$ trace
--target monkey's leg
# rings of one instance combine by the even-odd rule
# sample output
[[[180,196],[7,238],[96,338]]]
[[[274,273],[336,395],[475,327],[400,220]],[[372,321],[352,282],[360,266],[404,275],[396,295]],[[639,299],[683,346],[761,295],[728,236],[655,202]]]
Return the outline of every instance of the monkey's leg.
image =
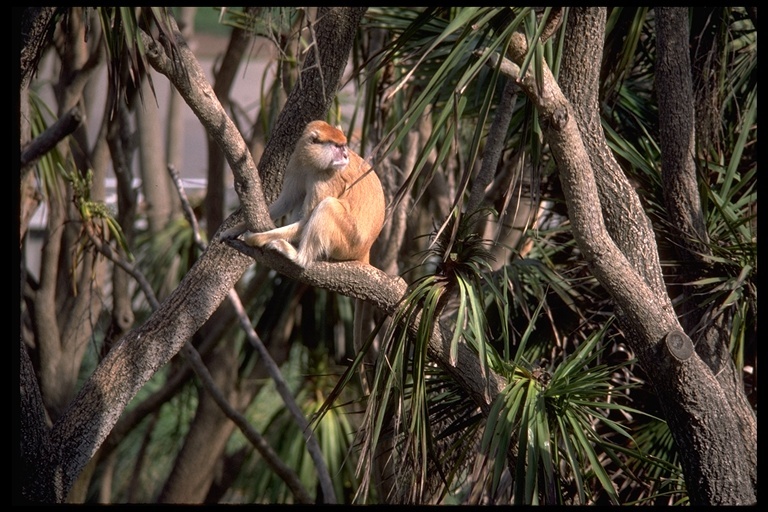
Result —
[[[272,240],[262,247],[278,251],[279,252],[292,261],[296,261],[298,254],[296,248],[287,241],[283,239],[276,239]]]
[[[357,230],[355,220],[349,213],[346,203],[335,198],[327,197],[317,205],[303,228],[298,251],[297,263],[303,267],[324,257],[340,261],[353,260],[368,261],[368,253],[362,254],[360,247],[361,240]]]
[[[288,258],[292,260],[296,260],[297,254],[296,248],[291,245],[290,241],[297,241],[301,230],[300,222],[290,224],[283,227],[260,233],[254,233],[247,231],[246,224],[243,222],[225,231],[219,237],[219,241],[236,237],[243,233],[246,234],[242,237],[244,242],[253,247],[268,247],[282,253]]]

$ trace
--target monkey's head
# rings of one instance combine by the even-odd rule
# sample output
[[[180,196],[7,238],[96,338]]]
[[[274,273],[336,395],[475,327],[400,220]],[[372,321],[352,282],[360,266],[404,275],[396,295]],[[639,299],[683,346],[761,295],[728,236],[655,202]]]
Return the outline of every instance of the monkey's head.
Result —
[[[337,171],[346,167],[349,163],[349,156],[346,137],[340,129],[331,126],[325,121],[310,121],[305,130],[299,143],[307,153],[306,157],[321,169]]]

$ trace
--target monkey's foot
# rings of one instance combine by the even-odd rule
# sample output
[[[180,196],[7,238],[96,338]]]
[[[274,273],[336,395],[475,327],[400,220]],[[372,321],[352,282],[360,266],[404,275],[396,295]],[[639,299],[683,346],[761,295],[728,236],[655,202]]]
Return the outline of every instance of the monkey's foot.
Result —
[[[240,234],[242,234],[244,230],[242,226],[237,225],[219,234],[217,241],[221,242],[225,240],[237,238]]]

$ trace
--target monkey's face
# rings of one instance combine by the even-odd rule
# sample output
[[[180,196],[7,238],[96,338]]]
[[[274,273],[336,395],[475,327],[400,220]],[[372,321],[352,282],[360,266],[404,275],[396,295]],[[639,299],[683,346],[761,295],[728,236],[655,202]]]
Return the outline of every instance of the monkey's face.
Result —
[[[316,121],[309,124],[306,129],[304,135],[307,150],[310,156],[309,160],[322,169],[337,171],[341,170],[349,164],[349,155],[346,137],[342,131],[327,124],[321,121]]]
[[[313,165],[317,170],[334,171],[339,171],[345,168],[349,163],[349,154],[346,145],[336,143],[329,141],[323,141],[315,140],[306,147],[311,157],[311,161],[315,164]]]
[[[349,163],[349,157],[346,145],[340,144],[335,144],[331,142],[325,143],[326,148],[325,148],[330,158],[330,163],[329,167],[335,170],[340,170],[346,167]]]

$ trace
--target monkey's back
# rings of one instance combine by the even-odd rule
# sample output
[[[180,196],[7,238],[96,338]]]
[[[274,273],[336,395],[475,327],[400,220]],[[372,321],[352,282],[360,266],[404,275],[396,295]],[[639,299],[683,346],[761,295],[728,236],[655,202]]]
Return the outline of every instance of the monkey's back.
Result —
[[[375,172],[365,160],[350,150],[350,161],[344,176],[345,188],[339,199],[345,200],[348,205],[350,214],[355,226],[356,240],[350,240],[355,256],[348,259],[355,259],[368,263],[371,247],[380,234],[385,218],[385,197],[381,183]]]

